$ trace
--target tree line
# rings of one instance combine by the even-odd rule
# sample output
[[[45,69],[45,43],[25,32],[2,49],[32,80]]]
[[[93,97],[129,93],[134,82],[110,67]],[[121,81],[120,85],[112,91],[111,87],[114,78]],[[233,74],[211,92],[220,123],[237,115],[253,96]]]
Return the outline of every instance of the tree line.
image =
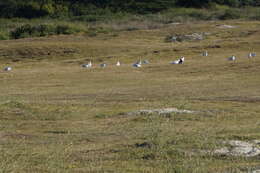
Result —
[[[170,8],[182,7],[205,8],[210,8],[217,4],[222,5],[226,5],[232,7],[255,6],[260,6],[260,0],[22,0],[0,0],[0,17],[7,18],[19,17],[24,18],[28,18],[51,17],[72,16],[95,15],[100,15],[105,14],[109,12],[112,13],[116,12],[131,13],[141,14],[154,13],[169,9]]]

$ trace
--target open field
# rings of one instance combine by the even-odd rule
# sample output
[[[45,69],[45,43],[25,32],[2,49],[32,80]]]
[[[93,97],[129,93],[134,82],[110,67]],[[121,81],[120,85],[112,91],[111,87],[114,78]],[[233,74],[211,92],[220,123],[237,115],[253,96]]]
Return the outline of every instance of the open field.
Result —
[[[150,30],[116,31],[91,37],[86,35],[62,36],[4,41],[0,41],[0,58],[1,68],[8,66],[14,67],[12,72],[0,72],[0,172],[146,172],[172,172],[176,173],[205,172],[246,172],[260,167],[260,156],[248,158],[244,157],[220,156],[199,151],[213,151],[224,144],[220,141],[231,140],[238,140],[247,141],[260,139],[260,56],[250,60],[246,56],[251,51],[260,54],[260,22],[232,21],[224,22],[203,22],[174,25],[168,25],[163,28]],[[166,115],[126,115],[125,113],[143,109],[171,108],[170,107],[197,111],[201,113],[188,114],[174,113]],[[192,42],[168,43],[164,41],[166,37],[173,34],[187,34],[209,32],[205,40]],[[141,58],[147,59],[152,63],[137,69],[130,65]],[[184,55],[187,61],[182,65],[172,65],[168,63]],[[79,66],[90,60],[94,61],[94,69],[84,69]],[[237,58],[237,62],[229,62],[226,58],[234,54]],[[113,65],[103,69],[97,65],[103,62]],[[228,24],[237,27],[233,28],[218,28],[223,24]],[[200,55],[205,49],[209,52],[208,58]],[[123,65],[119,67],[114,66],[117,60],[121,61]]]

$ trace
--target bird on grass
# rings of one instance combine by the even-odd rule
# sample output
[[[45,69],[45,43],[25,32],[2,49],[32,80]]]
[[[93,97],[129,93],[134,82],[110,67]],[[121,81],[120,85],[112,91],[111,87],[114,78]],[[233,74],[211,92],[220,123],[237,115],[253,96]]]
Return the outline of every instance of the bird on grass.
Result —
[[[104,68],[108,65],[104,63],[99,65],[101,66],[100,67]]]
[[[117,61],[116,66],[121,66],[121,65],[120,61]]]
[[[235,61],[236,59],[237,58],[233,55],[227,59],[229,60],[227,61]]]
[[[206,51],[205,50],[202,54],[202,56],[208,56],[208,52]]]
[[[91,61],[87,64],[83,64],[82,67],[85,68],[91,68],[92,66],[92,62]]]
[[[250,52],[248,55],[249,60],[250,59],[254,57],[256,57],[256,53],[254,53]]]
[[[185,59],[185,57],[181,57],[181,58],[170,63],[173,64],[183,64]]]
[[[11,71],[12,69],[12,67],[6,67],[5,66],[4,71]]]
[[[139,61],[134,64],[133,63],[133,67],[137,67],[138,68],[142,67],[142,63],[141,58]]]

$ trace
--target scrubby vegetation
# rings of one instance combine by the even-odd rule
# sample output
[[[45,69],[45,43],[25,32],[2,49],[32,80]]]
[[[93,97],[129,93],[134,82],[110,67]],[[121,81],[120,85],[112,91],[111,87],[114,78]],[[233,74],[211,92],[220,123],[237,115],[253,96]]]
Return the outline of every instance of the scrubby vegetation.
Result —
[[[145,14],[149,13],[160,12],[164,10],[176,7],[184,7],[207,8],[212,8],[218,4],[233,7],[256,6],[260,5],[258,0],[152,0],[148,1],[144,0],[133,0],[129,1],[125,0],[105,0],[101,1],[91,0],[87,1],[81,0],[29,0],[25,1],[15,0],[8,0],[0,2],[0,17],[14,17],[35,18],[47,16],[55,17],[64,16],[71,16],[96,15],[100,15],[105,13],[114,12],[121,12]]]
[[[245,0],[247,1],[238,0],[156,0],[147,1],[143,0],[122,1],[120,0],[104,1],[62,0],[29,0],[25,1],[15,0],[0,1],[0,15],[1,19],[0,32],[0,40],[13,39],[29,37],[54,35],[55,34],[74,34],[80,32],[86,32],[90,26],[92,31],[87,35],[95,36],[99,32],[92,29],[96,27],[103,30],[133,30],[146,27],[147,29],[156,27],[173,22],[182,22],[198,20],[217,20],[240,19],[260,20],[260,13],[259,2],[256,0]],[[126,26],[127,23],[132,26]]]
[[[79,32],[86,33],[91,36],[96,36],[100,29],[108,31],[117,30],[133,30],[142,28],[151,29],[175,22],[179,22],[209,20],[220,20],[239,19],[260,20],[260,11],[259,2],[255,0],[247,0],[245,1],[239,0],[157,0],[148,1],[142,0],[122,1],[118,0],[106,1],[101,1],[65,0],[61,1],[57,0],[29,0],[25,1],[15,0],[0,1],[0,16],[1,20],[0,31],[0,40],[23,38],[27,37],[46,36],[60,34],[74,34]],[[92,27],[88,33],[89,27]]]
[[[25,24],[27,25],[23,25],[17,28],[13,31],[11,31],[11,38],[18,39],[18,38],[35,37],[39,37],[51,35],[70,34],[72,34],[80,32],[81,30],[77,28],[74,28],[68,25],[58,25],[56,26],[44,24],[33,26],[29,24]]]
[[[30,37],[46,36],[60,34],[68,34],[85,33],[90,36],[95,36],[101,33],[108,33],[112,31],[146,29],[150,29],[159,28],[166,25],[177,22],[185,23],[191,21],[227,20],[232,19],[260,20],[260,8],[255,7],[233,8],[226,6],[217,5],[214,9],[210,10],[209,9],[189,8],[171,8],[160,13],[148,14],[115,13],[110,12],[102,14],[96,14],[76,16],[72,16],[68,18],[50,18],[28,19],[22,18],[0,19],[0,40],[24,38]]]

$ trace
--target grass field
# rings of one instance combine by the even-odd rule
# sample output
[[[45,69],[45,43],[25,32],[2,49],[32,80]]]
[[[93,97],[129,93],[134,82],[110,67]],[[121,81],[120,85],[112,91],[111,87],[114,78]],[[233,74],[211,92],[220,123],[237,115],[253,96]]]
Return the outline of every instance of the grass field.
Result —
[[[260,22],[236,21],[226,21],[224,22],[201,22],[176,25],[168,25],[162,28],[150,30],[116,31],[91,37],[87,35],[61,36],[4,41],[0,41],[0,58],[1,68],[8,66],[14,67],[12,72],[0,72],[0,172],[146,172],[200,173],[205,172],[246,172],[260,166],[259,156],[251,158],[222,156],[218,156],[211,154],[200,154],[202,150],[213,150],[223,145],[220,141],[234,139],[246,141],[260,139],[260,57],[248,60],[247,55],[251,51],[260,54]],[[142,115],[130,116],[123,113],[144,109],[169,108],[167,107],[199,111],[199,114]],[[170,43],[165,42],[166,37],[173,34],[187,34],[205,32],[209,33],[205,40],[192,42]],[[151,64],[136,69],[130,65],[141,58],[150,60]],[[184,55],[187,61],[182,65],[172,65],[168,63]],[[83,69],[80,65],[90,60],[94,62],[94,69]],[[237,62],[230,62],[225,59],[233,54],[237,56]],[[106,61],[110,66],[103,69],[97,65]],[[237,26],[234,28],[218,28],[222,24]],[[200,55],[205,49],[209,52],[208,58]],[[117,60],[121,60],[122,67],[114,67]]]

